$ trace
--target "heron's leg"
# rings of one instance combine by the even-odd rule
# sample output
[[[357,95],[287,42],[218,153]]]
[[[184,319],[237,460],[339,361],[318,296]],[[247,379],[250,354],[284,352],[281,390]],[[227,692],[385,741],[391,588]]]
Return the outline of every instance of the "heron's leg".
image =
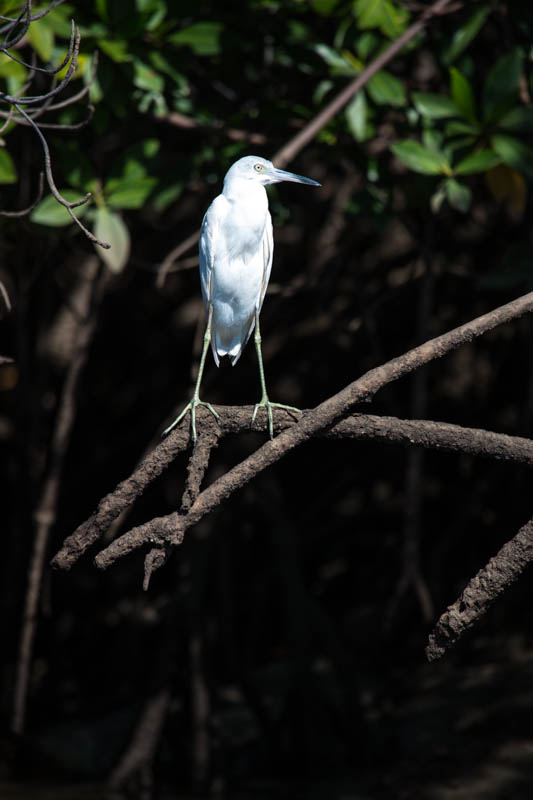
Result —
[[[259,320],[259,314],[257,309],[255,315],[256,321],[254,339],[257,354],[262,394],[261,399],[255,406],[252,418],[252,425],[255,420],[259,407],[265,407],[267,412],[269,433],[271,440],[273,437],[273,419],[272,408],[279,408],[300,413],[302,413],[300,409],[290,406],[278,403],[272,403],[269,399],[267,392],[263,365],[261,345],[261,338]]]
[[[167,435],[184,417],[190,409],[191,415],[191,426],[193,441],[196,441],[197,436],[196,429],[196,407],[200,405],[206,406],[217,419],[219,419],[219,415],[212,406],[211,404],[200,400],[199,392],[204,369],[205,362],[211,339],[211,326],[213,310],[211,305],[209,309],[207,325],[205,330],[203,347],[200,361],[198,374],[192,399],[173,422],[163,432],[163,436]]]

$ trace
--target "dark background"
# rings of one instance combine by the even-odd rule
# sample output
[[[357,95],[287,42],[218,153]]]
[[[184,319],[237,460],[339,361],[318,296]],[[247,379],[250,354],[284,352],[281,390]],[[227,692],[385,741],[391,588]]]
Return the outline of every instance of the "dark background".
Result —
[[[466,583],[531,516],[531,478],[525,466],[367,442],[314,440],[283,458],[187,533],[185,541],[142,592],[142,553],[99,573],[88,554],[68,573],[44,571],[23,734],[10,733],[24,598],[41,491],[51,467],[50,448],[62,388],[75,351],[76,307],[95,250],[75,226],[49,227],[27,218],[1,221],[1,275],[13,306],[2,322],[2,353],[15,361],[1,367],[2,508],[1,613],[2,667],[0,775],[5,795],[31,780],[28,796],[73,782],[82,787],[104,782],[128,747],[146,703],[163,690],[170,699],[149,769],[125,781],[131,797],[224,796],[259,798],[523,798],[531,796],[533,654],[528,573],[442,662],[428,665],[423,651],[432,626]],[[191,371],[199,356],[203,319],[194,247],[160,287],[155,284],[159,265],[170,250],[197,228],[229,165],[242,154],[270,157],[350,80],[349,71],[324,60],[316,46],[325,44],[341,58],[361,51],[361,36],[372,32],[375,56],[419,11],[412,4],[390,4],[401,28],[363,27],[361,4],[317,2],[179,3],[104,2],[60,6],[47,17],[58,53],[65,51],[64,22],[72,15],[82,27],[82,55],[100,51],[95,118],[82,132],[48,132],[57,186],[83,193],[123,179],[128,153],[153,181],[149,192],[110,208],[128,227],[132,252],[123,271],[104,281],[103,297],[91,310],[97,321],[74,404],[74,422],[65,455],[46,561],[110,490],[128,474],[191,394]],[[463,178],[473,196],[462,212],[445,201],[436,214],[429,204],[441,178],[412,171],[389,151],[390,144],[442,125],[438,119],[413,121],[412,91],[448,95],[450,62],[470,78],[478,105],[490,67],[516,47],[522,53],[522,68],[512,104],[528,107],[531,87],[527,55],[532,23],[520,4],[493,3],[475,35],[452,63],[442,54],[484,4],[474,3],[437,20],[388,66],[407,94],[403,105],[377,101],[368,93],[368,132],[357,141],[343,112],[287,167],[322,182],[321,190],[286,184],[270,190],[275,246],[271,285],[261,317],[265,366],[271,399],[310,409],[374,366],[528,291],[531,283],[531,210],[529,157]],[[426,418],[529,437],[532,423],[533,357],[531,323],[527,317],[498,329],[385,389],[359,411],[408,418]],[[216,404],[251,404],[260,397],[255,352],[250,344],[235,369],[207,361],[202,396]],[[2,193],[3,208],[22,208],[34,199],[43,155],[34,131],[14,125],[4,136],[18,176]],[[185,481],[186,456],[179,458],[145,493],[122,523],[122,530],[177,509]],[[212,454],[205,486],[256,449],[266,436],[251,433],[228,439]],[[186,43],[171,38],[199,22],[219,23],[218,34],[193,31]],[[139,87],[139,64],[148,65],[155,88]],[[55,113],[56,122],[83,118],[83,107]],[[153,157],[142,153],[141,143],[153,138],[160,144]],[[173,111],[186,116],[196,127],[172,124]],[[171,71],[154,66],[153,52],[163,54]],[[32,94],[47,91],[48,79],[38,76]],[[65,94],[79,90],[82,77],[74,79]],[[28,59],[35,40],[19,50]],[[117,41],[129,59],[117,60]]]

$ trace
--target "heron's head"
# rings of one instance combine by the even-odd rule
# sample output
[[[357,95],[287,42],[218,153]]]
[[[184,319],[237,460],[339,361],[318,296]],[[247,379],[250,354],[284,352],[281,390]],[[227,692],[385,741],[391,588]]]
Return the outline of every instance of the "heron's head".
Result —
[[[275,168],[272,162],[260,157],[254,156],[246,156],[235,162],[228,171],[225,177],[225,181],[236,179],[252,180],[263,185],[286,181],[316,186],[320,186],[319,183],[313,180],[290,172]]]

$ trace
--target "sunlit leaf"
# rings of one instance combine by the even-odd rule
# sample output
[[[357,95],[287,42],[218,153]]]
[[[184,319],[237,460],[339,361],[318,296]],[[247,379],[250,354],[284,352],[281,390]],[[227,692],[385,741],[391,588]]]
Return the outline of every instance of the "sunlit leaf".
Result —
[[[17,179],[17,170],[9,152],[2,148],[0,151],[0,184],[9,184],[16,183]]]
[[[29,28],[27,34],[29,42],[42,60],[47,63],[51,61],[54,44],[54,34],[48,23],[47,17],[32,23]]]
[[[456,29],[449,44],[445,49],[442,55],[443,63],[450,64],[463,52],[477,35],[483,26],[491,8],[487,3],[479,6],[463,25]]]
[[[189,46],[197,55],[208,56],[217,55],[220,51],[220,38],[224,26],[218,22],[198,22],[175,33],[169,37],[168,41],[179,46]]]
[[[390,73],[384,70],[379,70],[370,80],[367,85],[368,92],[374,102],[381,105],[390,105],[396,107],[400,107],[405,105],[407,101],[405,86],[400,80]]]
[[[151,177],[145,177],[138,179],[111,180],[105,185],[106,199],[108,205],[115,208],[130,209],[137,209],[144,205],[148,196],[157,184],[157,178]]]
[[[360,91],[348,105],[345,112],[349,129],[356,141],[361,142],[366,140],[369,136],[368,125],[368,107],[364,91]]]
[[[371,31],[364,31],[358,38],[355,44],[355,51],[360,59],[364,61],[368,60],[371,55],[378,45],[380,40],[378,35]]]
[[[467,156],[454,166],[454,174],[464,175],[484,172],[494,167],[501,162],[501,157],[493,151],[488,149],[484,149]]]
[[[160,92],[164,89],[164,78],[151,67],[145,64],[135,57],[133,61],[134,71],[134,75],[133,82],[136,87],[145,91]]]
[[[453,66],[450,70],[450,88],[452,99],[456,106],[465,118],[472,122],[476,122],[476,112],[474,94],[471,85],[464,75],[455,68]]]
[[[431,93],[413,92],[412,97],[416,109],[421,115],[430,119],[436,119],[450,117],[458,115],[458,108],[449,96]]]
[[[518,97],[519,82],[522,71],[522,51],[516,47],[497,61],[489,72],[483,88],[483,106],[485,119],[494,120],[508,109]]]
[[[366,29],[379,28],[387,37],[394,38],[400,35],[404,29],[409,17],[408,12],[404,9],[400,8],[390,0],[355,0],[353,8],[360,29]]]
[[[315,52],[331,67],[333,74],[351,76],[357,74],[358,70],[341,55],[332,48],[322,43],[314,45]]]
[[[441,207],[447,196],[445,186],[442,184],[440,184],[436,191],[432,195],[430,199],[430,206],[433,213],[437,214]]]
[[[109,250],[105,250],[99,247],[97,249],[98,254],[111,271],[117,273],[121,272],[127,263],[129,257],[131,244],[129,231],[119,214],[104,207],[96,208],[94,233],[97,238],[103,241],[108,242],[111,246]]]
[[[396,143],[391,146],[391,150],[398,159],[409,168],[416,172],[429,175],[446,174],[451,170],[443,154],[438,154],[429,149],[422,146],[419,142],[412,140],[405,140]]]
[[[54,227],[60,227],[73,224],[73,220],[65,208],[59,204],[53,195],[47,195],[37,206],[32,212],[30,216],[31,221],[39,224]],[[83,195],[70,189],[60,190],[63,198],[70,202],[75,202],[81,199]],[[88,209],[88,204],[85,204],[72,210],[76,216],[82,218]]]
[[[120,40],[98,39],[98,47],[112,60],[117,63],[122,63],[131,61],[133,57],[129,51],[128,42],[124,40]]]

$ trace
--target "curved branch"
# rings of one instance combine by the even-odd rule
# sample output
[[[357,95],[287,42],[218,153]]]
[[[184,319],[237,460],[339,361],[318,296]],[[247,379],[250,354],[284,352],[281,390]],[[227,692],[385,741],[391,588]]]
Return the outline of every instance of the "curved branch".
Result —
[[[17,218],[29,215],[41,200],[43,195],[44,185],[44,173],[39,173],[39,186],[37,195],[35,199],[31,204],[31,205],[20,211],[6,211],[0,210],[0,215],[9,218]]]
[[[72,20],[71,25],[72,30],[71,35],[71,42],[69,45],[69,57],[71,56],[70,64],[66,73],[62,80],[52,89],[42,95],[19,98],[0,92],[0,100],[6,102],[30,105],[45,101],[60,93],[65,86],[70,82],[71,78],[77,67],[81,35],[79,31]],[[35,70],[38,67],[28,65],[30,69]]]
[[[17,103],[12,103],[18,111],[29,122],[39,137],[44,151],[45,170],[48,184],[51,191],[54,196],[59,203],[64,206],[74,222],[78,225],[85,234],[89,240],[105,249],[109,249],[110,245],[97,239],[81,222],[74,214],[73,209],[86,203],[91,198],[91,192],[87,193],[83,198],[75,202],[69,202],[61,195],[55,184],[51,167],[51,159],[48,145],[46,140],[39,127]]]
[[[191,524],[263,469],[280,458],[298,444],[314,435],[349,436],[356,438],[376,438],[394,443],[431,447],[533,464],[533,444],[530,440],[436,422],[399,420],[391,418],[357,414],[334,425],[335,419],[348,411],[351,405],[366,398],[388,383],[501,324],[533,310],[533,292],[518,299],[420,346],[378,368],[372,370],[312,411],[305,413],[297,424],[288,413],[280,412],[276,415],[276,431],[285,428],[282,433],[216,482],[199,496],[184,519]],[[97,511],[68,538],[52,561],[54,567],[67,570],[102,536],[116,518],[122,513],[189,443],[189,427],[186,421],[141,461],[135,472],[100,502]],[[202,425],[215,425],[219,436],[250,429],[251,408],[217,407],[221,424],[211,419],[211,414],[202,415]]]
[[[56,7],[66,1],[64,0],[53,0],[47,7],[36,14],[30,16],[28,22],[32,22],[42,18],[52,11]],[[13,23],[18,24],[19,18],[14,19],[6,16],[0,15],[0,19],[9,22],[10,24],[0,28],[0,34],[12,27]]]
[[[533,291],[513,301],[421,345],[379,367],[373,369],[302,417],[293,427],[286,429],[216,481],[201,493],[186,515],[173,514],[152,521],[123,535],[100,553],[95,560],[99,567],[105,568],[122,556],[145,544],[176,544],[182,541],[186,529],[197,522],[219,505],[232,494],[293,449],[332,425],[356,403],[370,399],[377,391],[392,382],[504,323],[533,311]]]

